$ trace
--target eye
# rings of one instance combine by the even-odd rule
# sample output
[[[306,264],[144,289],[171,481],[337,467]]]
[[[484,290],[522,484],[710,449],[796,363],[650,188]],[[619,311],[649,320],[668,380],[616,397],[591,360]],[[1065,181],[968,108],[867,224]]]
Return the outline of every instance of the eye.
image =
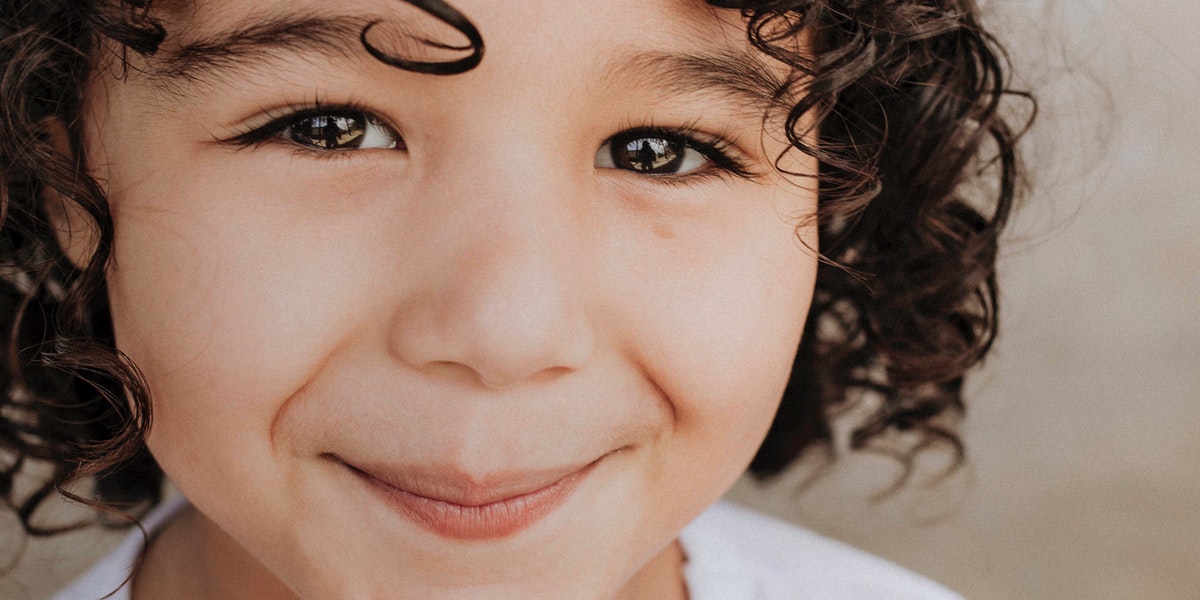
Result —
[[[366,149],[392,149],[407,150],[403,140],[394,129],[372,114],[352,106],[339,106],[333,107],[317,105],[308,107],[286,108],[275,113],[270,121],[231,138],[217,140],[238,148],[251,148],[269,144],[282,143],[300,150],[325,154],[343,151]]]
[[[726,138],[690,128],[668,128],[648,126],[628,129],[615,134],[604,142],[597,151],[594,164],[598,168],[615,169],[667,180],[681,180],[698,178],[734,176],[746,179],[754,179],[760,174],[752,167],[754,160]]]
[[[695,147],[696,143],[677,133],[632,130],[614,135],[599,148],[595,161],[596,166],[602,168],[614,168],[649,175],[682,175],[702,170],[715,162],[707,156],[704,151]]]
[[[399,136],[377,118],[361,112],[345,111],[327,111],[316,113],[299,114],[285,119],[278,132],[281,137],[302,146],[323,150],[384,149],[394,149],[400,147],[402,143]]]

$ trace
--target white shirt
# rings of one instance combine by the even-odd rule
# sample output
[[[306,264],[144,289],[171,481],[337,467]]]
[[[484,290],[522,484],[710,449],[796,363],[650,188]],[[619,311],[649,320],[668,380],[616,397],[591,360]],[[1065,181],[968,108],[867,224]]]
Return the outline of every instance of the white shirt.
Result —
[[[788,523],[767,517],[722,501],[709,508],[681,532],[679,540],[687,558],[684,575],[691,600],[962,600],[960,596],[930,581],[877,557]],[[56,596],[52,600],[99,600],[120,586],[119,592],[107,598],[113,600],[130,600],[130,585],[122,583],[134,569],[143,548],[143,535],[135,529],[116,549]],[[186,505],[186,499],[175,497],[151,512],[143,522],[147,535],[151,535]]]
[[[691,600],[962,600],[961,596],[933,582],[878,557],[786,522],[771,518],[732,504],[719,502],[703,513],[682,531],[679,539],[687,557],[684,572]]]

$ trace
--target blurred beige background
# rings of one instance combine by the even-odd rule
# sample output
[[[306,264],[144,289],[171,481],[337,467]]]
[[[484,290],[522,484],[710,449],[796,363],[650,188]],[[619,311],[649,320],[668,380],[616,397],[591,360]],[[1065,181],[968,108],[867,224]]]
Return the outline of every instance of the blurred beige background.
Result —
[[[893,461],[865,455],[844,457],[801,492],[810,469],[791,474],[767,488],[743,481],[731,496],[882,555],[943,582],[972,599],[1200,599],[1200,315],[1200,100],[1200,2],[1112,0],[992,0],[987,7],[1023,70],[1020,84],[1040,94],[1042,113],[1031,158],[1040,186],[1018,219],[1002,264],[1002,334],[992,360],[971,382],[972,400],[964,433],[971,464],[938,487],[928,487],[934,467],[918,472],[913,486],[875,501],[897,473]],[[0,599],[43,599],[116,540],[89,534],[29,544],[14,574],[0,579]],[[18,549],[2,548],[0,566],[11,565]]]
[[[945,583],[972,599],[1198,599],[1200,588],[1200,2],[1151,0],[1002,0],[988,6],[1021,67],[1041,64],[1024,79],[1041,97],[1041,115],[1032,164],[1042,184],[1018,220],[1002,264],[1002,332],[993,358],[975,379],[964,435],[972,461],[966,472],[933,492],[911,489],[874,503],[869,494],[886,488],[896,468],[879,458],[857,457],[841,463],[804,494],[795,495],[796,477],[764,492],[749,484],[738,488],[736,497],[880,554]]]

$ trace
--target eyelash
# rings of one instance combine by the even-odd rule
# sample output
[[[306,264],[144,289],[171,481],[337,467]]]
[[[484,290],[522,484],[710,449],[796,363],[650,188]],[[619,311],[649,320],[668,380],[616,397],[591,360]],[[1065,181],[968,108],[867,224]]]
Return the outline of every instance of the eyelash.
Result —
[[[323,150],[282,139],[281,135],[290,127],[307,118],[335,115],[360,115],[373,120],[394,132],[396,128],[370,110],[355,102],[350,102],[326,105],[318,100],[311,104],[297,105],[287,105],[277,108],[263,110],[264,114],[272,119],[266,123],[222,141],[239,149],[255,148],[275,142],[283,144],[304,155],[324,159],[345,158],[346,150]],[[397,133],[397,139],[402,139]]]
[[[650,123],[643,125],[627,125],[605,140],[602,145],[608,145],[618,138],[660,138],[681,142],[686,146],[698,152],[713,165],[696,171],[678,174],[661,174],[633,173],[652,178],[663,183],[685,183],[699,179],[734,176],[745,179],[755,179],[758,175],[749,166],[749,161],[739,149],[725,138],[704,131],[690,123],[675,127],[666,127]]]
[[[698,170],[676,174],[652,174],[627,171],[666,184],[682,184],[715,177],[720,178],[731,176],[752,180],[759,175],[749,167],[749,161],[735,145],[723,137],[704,132],[691,123],[675,127],[667,127],[649,123],[642,125],[625,125],[616,133],[604,140],[602,148],[618,139],[659,138],[683,143],[687,147],[699,153],[713,164]],[[255,148],[272,143],[280,143],[303,155],[324,159],[346,158],[347,150],[323,150],[283,139],[282,135],[287,129],[308,118],[333,115],[360,115],[373,120],[394,132],[396,128],[357,102],[350,102],[327,105],[315,100],[312,104],[285,106],[262,111],[272,120],[222,141],[239,149]],[[396,134],[397,139],[402,141],[402,137]]]

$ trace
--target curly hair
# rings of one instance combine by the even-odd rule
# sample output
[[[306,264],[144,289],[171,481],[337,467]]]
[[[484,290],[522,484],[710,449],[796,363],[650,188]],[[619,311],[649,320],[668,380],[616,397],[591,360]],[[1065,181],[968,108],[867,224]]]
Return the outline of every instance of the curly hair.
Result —
[[[963,412],[962,377],[989,351],[997,326],[995,272],[997,239],[1022,188],[1016,144],[1027,125],[1004,110],[1006,96],[1030,97],[1010,89],[1008,63],[1002,48],[981,24],[974,0],[708,0],[712,7],[740,10],[750,43],[763,53],[789,67],[793,74],[777,94],[791,148],[819,161],[819,235],[822,254],[811,311],[779,411],[749,470],[762,478],[780,473],[810,445],[832,443],[831,415],[867,393],[877,397],[869,417],[855,425],[849,445],[858,449],[893,431],[914,431],[923,441],[946,441],[961,460],[962,447],[947,418]],[[0,283],[0,326],[8,337],[0,374],[0,499],[16,513],[28,534],[47,535],[65,528],[40,525],[35,513],[56,491],[100,509],[137,516],[159,501],[163,476],[144,444],[151,422],[149,390],[136,367],[116,349],[103,286],[115,229],[103,188],[86,173],[86,157],[57,152],[45,128],[51,116],[66,124],[73,148],[80,148],[82,91],[102,47],[153,55],[168,34],[150,12],[152,0],[10,0],[0,4]],[[361,41],[376,57],[397,67],[438,75],[470,70],[482,57],[483,41],[467,19],[440,0],[405,0],[461,31],[470,45],[446,49],[471,52],[469,57],[445,63],[419,62],[378,52],[362,30]],[[73,265],[59,246],[44,200],[48,190],[77,204],[89,216],[99,244],[87,265]],[[68,487],[87,480],[95,484],[90,494],[73,494]]]

